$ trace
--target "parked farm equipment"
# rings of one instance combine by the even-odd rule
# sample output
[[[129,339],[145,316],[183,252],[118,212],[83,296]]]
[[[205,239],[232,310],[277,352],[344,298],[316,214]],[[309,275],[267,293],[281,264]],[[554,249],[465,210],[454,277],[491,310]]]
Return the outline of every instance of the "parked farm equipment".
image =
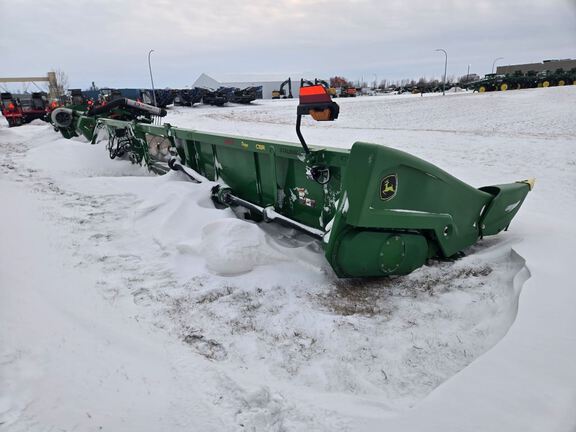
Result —
[[[48,102],[46,93],[42,92],[33,92],[30,96],[30,98],[21,98],[22,110],[23,110],[24,122],[28,123],[36,119],[43,119],[46,115],[48,107]]]
[[[262,90],[262,86],[255,87],[249,87],[242,89],[236,88],[232,88],[229,94],[229,102],[243,104],[248,104],[257,99],[260,94],[261,98]]]
[[[152,123],[155,117],[162,117],[166,115],[166,110],[126,98],[120,98],[106,104],[100,105],[92,105],[85,111],[76,110],[66,107],[57,108],[53,110],[50,116],[50,120],[56,131],[60,131],[65,138],[69,138],[82,135],[91,139],[98,120],[104,118],[111,120],[126,121],[132,121],[137,122],[142,125]]]
[[[90,98],[86,97],[80,89],[70,89],[69,92],[70,93],[69,98],[69,102],[66,106],[69,108],[76,110],[85,111],[89,109],[94,105],[94,101]]]
[[[301,87],[296,129],[300,144],[204,132],[167,125],[159,126],[137,120],[137,113],[163,115],[155,107],[143,106],[132,112],[132,118],[111,118],[121,106],[87,113],[59,108],[52,114],[53,121],[66,137],[82,134],[93,143],[105,141],[109,151],[127,155],[134,162],[144,162],[154,171],[163,172],[171,168],[182,172],[193,181],[214,181],[212,200],[218,205],[241,209],[247,217],[259,221],[276,222],[304,232],[321,241],[327,261],[339,277],[367,277],[406,274],[425,264],[430,259],[452,259],[481,238],[507,229],[532,186],[532,180],[475,189],[429,163],[399,150],[375,144],[355,142],[350,150],[311,146],[307,144],[300,129],[302,116],[309,115],[319,121],[332,121],[338,117],[339,108],[322,85]]]
[[[36,119],[44,119],[49,108],[46,93],[40,92],[35,92],[30,94],[20,95],[20,97],[16,97],[7,92],[0,95],[0,106],[2,114],[7,120],[9,127],[18,126],[32,121]]]
[[[141,90],[141,99],[144,103],[152,105],[153,104],[158,107],[165,108],[169,105],[173,103],[174,99],[174,94],[172,90],[168,89],[157,89],[153,91],[151,90]]]
[[[534,71],[529,71],[525,73],[518,71],[506,75],[490,74],[486,74],[484,78],[471,82],[466,85],[467,88],[478,92],[503,91],[530,88],[571,85],[576,85],[576,68],[569,71],[558,69],[554,71],[545,71],[537,73]]]
[[[151,105],[155,104],[159,107],[164,108],[173,102],[176,93],[170,89],[159,89],[153,90],[149,89],[129,88],[102,88],[97,90],[88,90],[82,92],[85,98],[91,99],[96,103],[106,103],[111,102],[117,99],[121,99],[125,98],[140,101]]]
[[[321,79],[315,78],[314,82],[311,81],[306,79],[302,78],[300,83],[300,87],[311,86],[321,85],[325,88],[327,92],[331,97],[335,98],[339,95],[336,88],[329,85],[327,81]]]
[[[217,90],[195,87],[191,89],[174,90],[174,105],[179,106],[192,106],[196,103],[202,102],[206,104],[221,106],[228,102],[244,104],[248,104],[257,99],[262,97],[262,86],[248,87],[242,89],[234,87],[221,87]]]
[[[320,79],[316,78],[314,81],[315,85],[319,85],[317,84],[323,85],[326,89],[328,93],[332,98],[336,98],[337,96],[337,92],[336,88],[330,85],[327,81]]]
[[[216,90],[212,89],[205,89],[202,100],[203,104],[218,106],[222,106],[228,102],[228,92],[226,88],[222,87]]]
[[[560,86],[571,85],[576,85],[576,68],[574,68],[569,71],[565,71],[562,69],[558,69],[554,71],[546,71],[539,74],[538,87]]]
[[[290,77],[283,82],[282,82],[279,89],[277,90],[273,90],[272,93],[272,99],[278,99],[282,98],[283,99],[288,98],[292,99],[293,98],[292,89],[292,84],[291,79]],[[287,95],[284,89],[287,85],[288,90],[288,94]]]
[[[18,100],[13,97],[11,93],[1,93],[0,97],[1,105],[1,109],[2,115],[6,118],[9,127],[18,126],[24,123],[22,109]]]
[[[357,93],[357,89],[354,87],[344,86],[340,88],[340,91],[339,96],[342,97],[356,97]]]
[[[191,89],[187,89],[175,90],[174,101],[174,105],[179,106],[192,106],[197,103],[201,103],[205,92],[204,89],[199,88],[195,88]]]

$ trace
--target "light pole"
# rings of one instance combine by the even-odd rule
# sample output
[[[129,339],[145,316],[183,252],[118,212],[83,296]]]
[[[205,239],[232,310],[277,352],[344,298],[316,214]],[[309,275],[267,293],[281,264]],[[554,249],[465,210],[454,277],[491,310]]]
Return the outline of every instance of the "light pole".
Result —
[[[440,51],[444,53],[445,57],[445,67],[443,79],[443,95],[445,95],[445,88],[447,69],[447,60],[448,56],[446,51],[443,49],[437,49],[434,51]]]
[[[157,106],[155,91],[154,86],[152,71],[151,66],[150,57],[152,52],[154,52],[153,48],[152,50],[149,51],[148,56],[148,60],[150,76],[153,94],[154,107],[155,106]]]
[[[504,58],[502,57],[496,57],[498,58],[494,59],[492,67],[492,73],[494,73],[494,69],[495,65],[498,60],[502,60]]]
[[[377,74],[374,74],[374,90],[378,89],[377,88]]]
[[[470,66],[472,65],[468,64],[466,79],[467,83],[469,80],[469,76]]]

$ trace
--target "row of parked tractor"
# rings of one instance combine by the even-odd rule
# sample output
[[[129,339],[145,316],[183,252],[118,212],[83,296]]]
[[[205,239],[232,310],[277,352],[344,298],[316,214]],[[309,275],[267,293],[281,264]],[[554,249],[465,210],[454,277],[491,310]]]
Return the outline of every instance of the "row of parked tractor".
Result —
[[[536,88],[556,86],[576,85],[576,67],[568,71],[562,69],[558,69],[554,71],[546,71],[542,72],[530,71],[524,73],[521,71],[516,71],[511,74],[502,75],[496,74],[488,74],[482,79],[469,83],[466,87],[471,90],[480,92],[513,90],[527,88]]]
[[[67,95],[62,97],[58,100],[49,101],[46,92],[38,92],[27,94],[14,95],[8,92],[1,93],[0,110],[2,114],[7,120],[9,127],[17,126],[28,123],[36,119],[47,119],[54,108],[62,106],[84,111],[105,105],[124,98],[163,108],[171,104],[178,106],[192,106],[198,103],[218,106],[222,106],[229,102],[231,103],[248,104],[258,98],[262,98],[262,87],[249,87],[242,89],[231,87],[222,87],[216,90],[200,88],[184,89],[158,89],[153,91],[145,89],[108,89],[90,90],[70,89]]]
[[[470,81],[464,79],[459,82],[446,83],[444,86],[438,80],[388,88],[389,91],[394,91],[398,93],[430,93],[446,91],[456,88],[463,90],[470,90],[476,92],[505,91],[510,90],[534,88],[543,88],[555,86],[576,85],[576,67],[568,71],[561,69],[539,72],[533,71],[523,72],[518,70],[510,74],[497,74],[493,73],[487,74],[483,78]]]

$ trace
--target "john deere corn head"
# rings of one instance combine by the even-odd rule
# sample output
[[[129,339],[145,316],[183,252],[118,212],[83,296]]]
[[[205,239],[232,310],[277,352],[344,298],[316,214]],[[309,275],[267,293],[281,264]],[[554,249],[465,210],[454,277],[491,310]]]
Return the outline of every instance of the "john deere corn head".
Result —
[[[218,183],[211,192],[215,205],[242,208],[245,214],[255,220],[278,223],[304,232],[320,240],[327,260],[339,277],[362,277],[406,274],[425,264],[430,258],[447,259],[455,257],[482,237],[496,234],[507,228],[521,206],[532,185],[530,180],[475,189],[433,165],[399,150],[358,141],[349,150],[307,146],[300,129],[302,115],[310,115],[318,121],[331,121],[338,117],[339,108],[320,84],[301,88],[296,127],[300,144],[202,132],[167,125],[159,126],[136,120],[138,113],[164,115],[156,108],[141,104],[134,108],[132,120],[114,118],[114,110],[95,113],[58,109],[52,115],[53,121],[66,137],[82,134],[93,143],[105,140],[111,155],[128,155],[133,162],[144,162],[155,171],[180,170],[195,182],[210,180]]]

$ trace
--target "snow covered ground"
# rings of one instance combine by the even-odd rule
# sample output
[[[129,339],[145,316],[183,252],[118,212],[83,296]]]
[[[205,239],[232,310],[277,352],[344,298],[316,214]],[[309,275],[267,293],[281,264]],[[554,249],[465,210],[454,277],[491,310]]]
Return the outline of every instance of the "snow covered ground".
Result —
[[[257,225],[237,219],[230,210],[215,210],[209,198],[210,184],[191,184],[175,172],[159,178],[126,161],[110,160],[101,145],[92,146],[80,139],[65,140],[41,122],[10,129],[0,122],[0,429],[10,431],[305,431],[489,431],[574,431],[576,427],[576,291],[573,280],[576,238],[573,215],[576,210],[576,87],[565,87],[497,93],[441,96],[386,96],[340,100],[341,118],[331,124],[304,123],[303,132],[311,144],[350,147],[354,141],[376,142],[401,149],[426,159],[476,187],[536,177],[537,182],[508,232],[480,241],[464,258],[452,263],[433,263],[405,277],[363,280],[337,280],[324,262],[319,245],[301,234],[272,225]],[[165,120],[177,126],[258,137],[294,141],[295,100],[261,101],[251,106],[177,108]]]

